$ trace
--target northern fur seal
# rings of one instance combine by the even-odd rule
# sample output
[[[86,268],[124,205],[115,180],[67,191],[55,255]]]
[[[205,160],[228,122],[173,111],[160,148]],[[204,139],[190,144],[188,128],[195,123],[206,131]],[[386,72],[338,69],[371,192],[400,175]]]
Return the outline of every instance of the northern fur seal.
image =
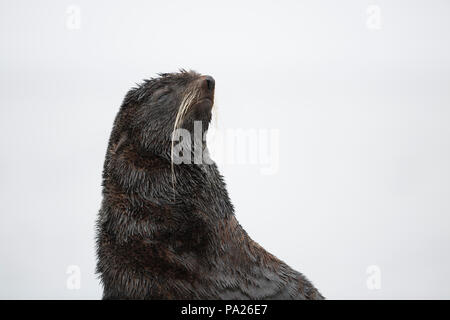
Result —
[[[266,251],[249,237],[237,221],[223,179],[214,163],[210,161],[198,164],[174,163],[173,134],[176,129],[183,129],[191,133],[195,123],[201,122],[203,132],[208,128],[214,99],[215,82],[212,77],[182,70],[178,73],[167,73],[146,81],[128,92],[116,117],[108,145],[103,174],[103,199],[97,223],[97,269],[104,287],[103,299],[324,299],[318,290],[302,275]],[[201,150],[207,155],[206,143],[201,142]],[[198,142],[194,136],[188,147]]]

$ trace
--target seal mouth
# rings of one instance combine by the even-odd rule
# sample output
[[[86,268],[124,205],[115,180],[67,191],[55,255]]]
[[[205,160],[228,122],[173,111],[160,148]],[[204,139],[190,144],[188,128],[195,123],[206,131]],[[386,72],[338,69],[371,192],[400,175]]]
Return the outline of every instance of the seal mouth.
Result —
[[[192,106],[193,109],[202,112],[211,112],[212,106],[213,108],[213,98],[208,96],[207,97],[203,97],[195,101]]]
[[[213,99],[213,98],[208,96],[207,97],[203,97],[198,100],[198,102],[202,101],[203,100],[209,100],[207,101],[214,102],[212,101]]]
[[[209,97],[203,97],[199,99],[195,102],[195,104],[204,102],[208,102],[212,104],[210,105],[213,105],[213,98],[208,96]]]

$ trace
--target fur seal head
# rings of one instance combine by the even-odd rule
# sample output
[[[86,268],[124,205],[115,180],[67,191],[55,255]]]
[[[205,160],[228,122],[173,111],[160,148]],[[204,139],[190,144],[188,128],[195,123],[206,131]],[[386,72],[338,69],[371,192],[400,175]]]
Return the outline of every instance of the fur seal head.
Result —
[[[201,122],[203,133],[208,129],[214,103],[215,80],[210,76],[199,74],[193,71],[180,70],[180,73],[161,73],[159,77],[146,80],[141,84],[129,91],[124,100],[116,119],[111,137],[113,143],[119,148],[124,140],[131,139],[141,148],[145,151],[165,157],[170,157],[171,153],[173,132],[177,129],[186,129],[192,132],[196,121]]]

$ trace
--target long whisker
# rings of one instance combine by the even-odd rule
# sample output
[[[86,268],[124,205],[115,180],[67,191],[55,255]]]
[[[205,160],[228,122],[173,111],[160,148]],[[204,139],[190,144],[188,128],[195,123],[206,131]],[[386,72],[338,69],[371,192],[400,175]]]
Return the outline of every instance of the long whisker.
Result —
[[[174,165],[173,161],[174,155],[173,151],[174,147],[174,141],[176,130],[179,129],[182,123],[183,119],[186,114],[188,109],[198,97],[200,92],[198,89],[194,89],[187,92],[182,101],[178,109],[175,120],[174,127],[172,134],[171,145],[171,169],[172,183],[173,191],[176,180],[174,169]]]

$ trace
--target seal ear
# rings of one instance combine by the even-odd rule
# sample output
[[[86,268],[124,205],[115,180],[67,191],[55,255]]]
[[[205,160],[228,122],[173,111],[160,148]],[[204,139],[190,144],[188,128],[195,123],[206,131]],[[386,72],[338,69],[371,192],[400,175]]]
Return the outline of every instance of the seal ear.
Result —
[[[113,144],[112,149],[112,153],[117,154],[123,146],[127,140],[128,138],[128,134],[125,132],[123,132],[120,137],[120,138],[117,143]]]

